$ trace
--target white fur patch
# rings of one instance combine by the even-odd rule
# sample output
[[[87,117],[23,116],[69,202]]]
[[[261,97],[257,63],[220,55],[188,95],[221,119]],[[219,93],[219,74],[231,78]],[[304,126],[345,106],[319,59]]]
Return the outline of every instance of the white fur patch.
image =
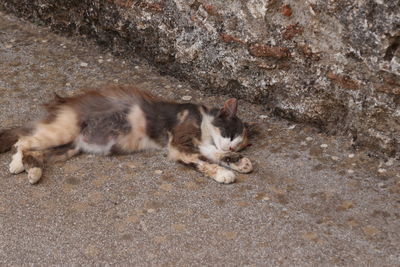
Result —
[[[230,138],[225,138],[218,134],[219,135],[215,135],[213,138],[217,148],[224,151],[230,151],[231,143],[231,142]],[[218,131],[219,133],[219,129],[217,127]]]
[[[18,150],[12,157],[12,160],[9,166],[9,170],[11,172],[9,173],[16,174],[20,173],[24,171],[24,167],[23,165],[22,158],[23,156],[22,151]]]
[[[238,136],[232,140],[230,144],[230,149],[231,147],[233,151],[237,151],[240,150],[242,142],[243,142],[243,138],[242,136]]]
[[[212,124],[213,117],[207,114],[203,113],[203,118],[201,126],[202,136],[202,141],[207,144],[213,144],[220,150],[230,151],[229,150],[229,148],[230,140],[231,139],[222,137],[219,129]]]
[[[213,126],[211,122],[213,118],[213,117],[210,116],[203,112],[202,113],[202,117],[201,130],[202,136],[201,140],[206,144],[214,144],[212,135],[214,134],[215,136],[215,133],[213,133]]]
[[[222,152],[215,147],[215,146],[206,144],[208,145],[200,145],[199,148],[201,154],[214,162],[218,163],[220,159],[221,153]]]
[[[225,184],[231,183],[235,181],[235,174],[231,171],[224,168],[218,168],[218,169],[214,178],[214,180],[220,183],[227,183]]]
[[[112,147],[116,142],[114,139],[110,140],[107,144],[103,145],[95,144],[88,143],[83,140],[83,136],[81,135],[80,134],[76,140],[76,144],[77,148],[82,151],[88,153],[99,154],[106,155],[110,153]]]

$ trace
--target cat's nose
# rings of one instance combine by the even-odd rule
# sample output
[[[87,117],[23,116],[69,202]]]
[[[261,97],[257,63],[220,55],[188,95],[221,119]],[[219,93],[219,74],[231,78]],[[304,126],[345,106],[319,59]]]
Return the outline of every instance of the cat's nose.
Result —
[[[230,151],[234,151],[236,150],[232,147],[230,147],[229,149]]]

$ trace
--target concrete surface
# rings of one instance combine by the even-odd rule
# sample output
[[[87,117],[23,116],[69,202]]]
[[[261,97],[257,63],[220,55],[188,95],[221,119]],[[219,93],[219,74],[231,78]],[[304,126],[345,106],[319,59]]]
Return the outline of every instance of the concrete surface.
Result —
[[[264,105],[265,111],[297,122],[310,123],[328,133],[351,134],[355,146],[365,147],[380,157],[400,157],[400,0],[370,0],[364,1],[340,0],[230,0],[228,5],[226,0],[19,0],[1,0],[0,8],[41,25],[48,25],[53,31],[74,36],[79,35],[92,39],[116,53],[126,56],[136,53],[141,55],[162,72],[190,82],[194,88],[217,94],[225,93]]]
[[[110,157],[83,155],[62,164],[57,164],[46,169],[42,181],[36,186],[29,185],[25,174],[12,175],[7,172],[11,153],[0,154],[0,266],[38,265],[74,265],[201,266],[400,266],[400,185],[399,162],[394,160],[382,161],[363,151],[353,151],[351,142],[345,137],[331,137],[302,124],[293,124],[264,115],[263,107],[240,101],[239,111],[246,120],[260,122],[261,132],[244,153],[255,162],[256,168],[251,175],[240,175],[237,184],[221,185],[192,170],[168,161],[165,150],[157,152],[151,151],[124,156]],[[227,96],[204,95],[193,88],[168,76],[159,75],[153,68],[138,58],[113,57],[88,41],[64,38],[0,12],[0,124],[2,128],[28,123],[40,113],[40,106],[56,92],[62,95],[76,94],[83,87],[92,87],[108,82],[131,83],[165,97],[176,99],[189,95],[194,101],[212,105],[220,104]]]

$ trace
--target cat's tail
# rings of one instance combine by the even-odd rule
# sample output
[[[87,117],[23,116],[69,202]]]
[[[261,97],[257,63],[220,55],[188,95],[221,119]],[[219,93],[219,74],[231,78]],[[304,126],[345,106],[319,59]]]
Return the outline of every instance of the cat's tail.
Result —
[[[21,127],[17,127],[15,128],[0,130],[0,153],[3,153],[9,151],[12,147],[18,140],[21,136],[26,135],[29,131],[25,128]]]

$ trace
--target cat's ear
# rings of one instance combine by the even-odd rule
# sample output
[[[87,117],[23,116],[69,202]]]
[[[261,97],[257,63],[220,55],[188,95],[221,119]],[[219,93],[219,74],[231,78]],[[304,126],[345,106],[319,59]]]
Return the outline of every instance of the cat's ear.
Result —
[[[238,101],[234,98],[233,98],[226,100],[223,107],[219,112],[219,116],[229,118],[231,118],[235,116],[237,112]]]

